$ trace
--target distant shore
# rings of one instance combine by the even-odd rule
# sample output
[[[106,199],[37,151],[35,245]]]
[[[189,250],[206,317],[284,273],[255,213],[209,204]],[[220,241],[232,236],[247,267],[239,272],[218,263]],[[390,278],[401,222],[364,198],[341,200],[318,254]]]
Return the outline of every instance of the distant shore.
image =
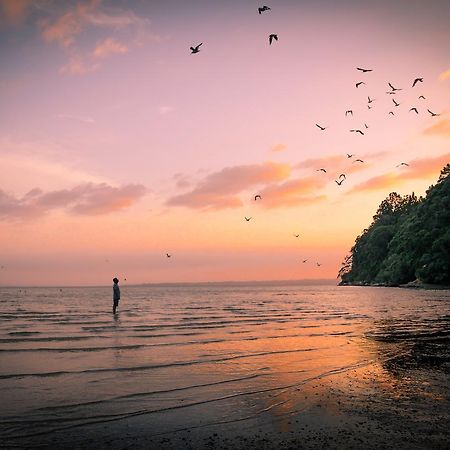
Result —
[[[381,283],[377,282],[342,282],[338,283],[338,286],[348,286],[371,287],[395,287],[411,289],[437,290],[450,290],[450,286],[446,285],[442,285],[425,283],[415,280],[415,281],[404,284]]]

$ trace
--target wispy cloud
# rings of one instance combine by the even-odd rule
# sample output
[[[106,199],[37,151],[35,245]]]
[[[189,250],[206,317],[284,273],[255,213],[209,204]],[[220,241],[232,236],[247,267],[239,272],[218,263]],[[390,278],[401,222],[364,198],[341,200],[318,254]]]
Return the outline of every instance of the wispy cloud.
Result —
[[[28,12],[28,9],[32,2],[32,0],[0,0],[0,9],[2,10],[5,20],[9,24],[16,25],[21,23],[25,18]]]
[[[91,216],[111,213],[129,207],[145,194],[147,190],[143,185],[131,184],[120,187],[114,187],[104,183],[85,183],[71,189],[67,189],[44,192],[38,188],[33,189],[20,198],[15,197],[0,190],[0,220],[27,219],[41,216],[53,210],[62,210],[70,214]]]
[[[123,44],[112,38],[106,38],[106,39],[98,43],[92,53],[92,57],[96,59],[102,59],[107,57],[113,54],[117,54],[124,53],[128,52],[128,48]]]
[[[432,158],[415,159],[409,162],[409,166],[400,166],[396,172],[391,172],[374,177],[371,178],[366,181],[355,186],[349,193],[389,189],[405,183],[410,180],[436,178],[443,166],[450,162],[450,153],[449,153]]]
[[[59,114],[56,116],[58,119],[67,120],[73,120],[87,124],[91,125],[95,123],[95,121],[93,118],[89,117],[76,116],[68,114]]]
[[[215,210],[229,208],[236,208],[242,206],[242,202],[238,195],[242,191],[272,182],[281,181],[287,179],[291,171],[290,165],[270,162],[262,164],[247,165],[228,167],[207,176],[201,181],[197,185],[194,189],[187,193],[171,197],[166,203],[168,206],[183,206],[196,209],[211,210]]]
[[[446,118],[444,118],[440,120],[435,124],[427,128],[423,131],[424,134],[431,135],[438,135],[443,136],[450,137],[450,120]]]
[[[443,81],[450,78],[450,69],[447,70],[443,72],[439,75],[439,80]]]
[[[274,152],[279,152],[283,151],[288,147],[284,144],[280,143],[271,147],[271,150]]]

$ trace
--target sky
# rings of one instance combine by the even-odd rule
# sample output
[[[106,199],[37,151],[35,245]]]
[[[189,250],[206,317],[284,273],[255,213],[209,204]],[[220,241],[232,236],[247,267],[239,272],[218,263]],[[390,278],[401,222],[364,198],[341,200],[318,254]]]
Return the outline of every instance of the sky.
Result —
[[[380,202],[391,192],[424,195],[450,157],[450,1],[354,0],[269,1],[270,10],[258,13],[261,2],[233,0],[113,1],[0,0],[0,285],[105,285],[116,275],[124,283],[335,278],[356,237],[369,225]],[[269,46],[269,34],[279,36]],[[194,55],[189,48],[202,43]]]

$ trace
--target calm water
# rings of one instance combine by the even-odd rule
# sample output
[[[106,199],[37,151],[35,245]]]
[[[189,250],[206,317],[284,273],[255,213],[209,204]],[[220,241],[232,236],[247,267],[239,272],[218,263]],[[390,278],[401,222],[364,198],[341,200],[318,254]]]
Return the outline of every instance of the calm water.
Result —
[[[12,439],[79,427],[82,431],[88,424],[116,422],[136,416],[161,432],[187,427],[243,420],[263,414],[283,414],[297,407],[292,391],[307,390],[311,382],[378,361],[387,361],[396,355],[407,354],[417,342],[449,336],[450,291],[415,291],[403,289],[281,285],[224,285],[183,286],[133,287],[123,286],[119,314],[114,318],[111,313],[112,288],[64,288],[0,289],[1,308],[0,315],[0,439]]]

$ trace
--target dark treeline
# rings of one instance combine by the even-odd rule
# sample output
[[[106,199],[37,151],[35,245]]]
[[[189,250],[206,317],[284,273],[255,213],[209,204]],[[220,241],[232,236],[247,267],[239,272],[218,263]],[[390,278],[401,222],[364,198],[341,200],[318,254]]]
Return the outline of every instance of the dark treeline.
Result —
[[[407,283],[416,280],[425,283],[444,285],[450,285],[450,164],[447,164],[441,172],[438,182],[427,190],[425,198],[417,198],[414,194],[401,196],[393,192],[381,203],[373,219],[373,223],[358,236],[350,253],[345,259],[339,272],[343,284],[378,284],[395,285]]]

